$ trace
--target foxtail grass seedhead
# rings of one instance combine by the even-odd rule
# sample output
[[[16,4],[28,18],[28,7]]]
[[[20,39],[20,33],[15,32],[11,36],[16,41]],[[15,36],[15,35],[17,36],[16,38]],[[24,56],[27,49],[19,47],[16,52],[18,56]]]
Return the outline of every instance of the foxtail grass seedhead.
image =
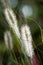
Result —
[[[22,45],[25,50],[27,55],[32,58],[32,57],[34,53],[32,43],[32,38],[29,26],[27,25],[25,25],[21,27],[21,35],[22,41]]]
[[[13,48],[12,39],[10,31],[6,31],[4,34],[5,46],[6,44],[7,49],[12,49]]]
[[[6,19],[10,27],[12,28],[13,32],[15,32],[17,34],[18,38],[20,38],[20,34],[19,29],[17,23],[16,15],[14,13],[11,8],[5,8],[4,12],[5,14]]]

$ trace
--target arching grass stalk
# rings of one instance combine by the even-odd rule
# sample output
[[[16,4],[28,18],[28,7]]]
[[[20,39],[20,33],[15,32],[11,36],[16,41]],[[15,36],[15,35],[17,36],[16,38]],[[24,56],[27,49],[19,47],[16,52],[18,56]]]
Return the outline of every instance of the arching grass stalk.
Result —
[[[10,55],[10,57],[12,57],[11,61],[12,61],[18,65],[20,64],[18,62],[16,56],[13,50],[13,48],[12,37],[10,31],[6,31],[4,34],[4,38],[6,47]],[[16,62],[13,61],[17,60],[16,61]]]

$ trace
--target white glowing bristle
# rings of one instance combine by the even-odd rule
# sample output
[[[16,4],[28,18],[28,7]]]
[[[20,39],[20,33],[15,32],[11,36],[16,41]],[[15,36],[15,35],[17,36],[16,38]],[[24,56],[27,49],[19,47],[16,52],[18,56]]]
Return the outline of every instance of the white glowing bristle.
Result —
[[[32,39],[30,29],[28,25],[25,25],[21,27],[21,34],[22,42],[22,46],[23,46],[25,50],[27,55],[32,58],[32,57],[34,53],[32,43]]]
[[[18,28],[16,16],[15,15],[11,8],[6,8],[4,12],[5,14],[6,19],[9,25],[13,30],[13,32],[15,32],[20,39],[20,37],[19,28]]]
[[[6,46],[8,49],[12,49],[13,47],[12,43],[12,39],[10,31],[6,31],[4,34],[4,38]]]

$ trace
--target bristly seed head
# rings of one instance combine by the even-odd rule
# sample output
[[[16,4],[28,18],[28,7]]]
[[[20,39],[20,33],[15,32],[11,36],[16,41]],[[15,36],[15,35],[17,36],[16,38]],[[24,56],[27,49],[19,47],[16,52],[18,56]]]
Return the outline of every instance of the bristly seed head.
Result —
[[[19,28],[18,28],[16,16],[11,8],[6,8],[4,11],[6,19],[9,25],[13,30],[13,33],[14,31],[17,35],[19,39],[20,37],[20,35]]]
[[[32,44],[32,38],[29,26],[27,25],[25,25],[21,27],[21,35],[22,41],[22,45],[25,50],[27,55],[28,55],[31,59],[34,53],[33,47]]]
[[[12,41],[12,37],[10,31],[6,31],[4,34],[5,46],[6,44],[7,49],[12,49],[13,47]]]

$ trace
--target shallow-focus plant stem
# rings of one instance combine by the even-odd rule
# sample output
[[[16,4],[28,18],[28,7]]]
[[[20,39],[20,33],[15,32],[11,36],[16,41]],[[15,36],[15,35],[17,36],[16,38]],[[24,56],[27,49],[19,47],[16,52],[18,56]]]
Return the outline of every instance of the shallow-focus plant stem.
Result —
[[[22,25],[21,32],[22,44],[23,49],[25,49],[27,56],[29,56],[30,57],[31,65],[41,65],[39,63],[39,59],[38,58],[35,54],[34,49],[32,45],[32,38],[29,26],[28,25],[24,25],[23,27]]]

